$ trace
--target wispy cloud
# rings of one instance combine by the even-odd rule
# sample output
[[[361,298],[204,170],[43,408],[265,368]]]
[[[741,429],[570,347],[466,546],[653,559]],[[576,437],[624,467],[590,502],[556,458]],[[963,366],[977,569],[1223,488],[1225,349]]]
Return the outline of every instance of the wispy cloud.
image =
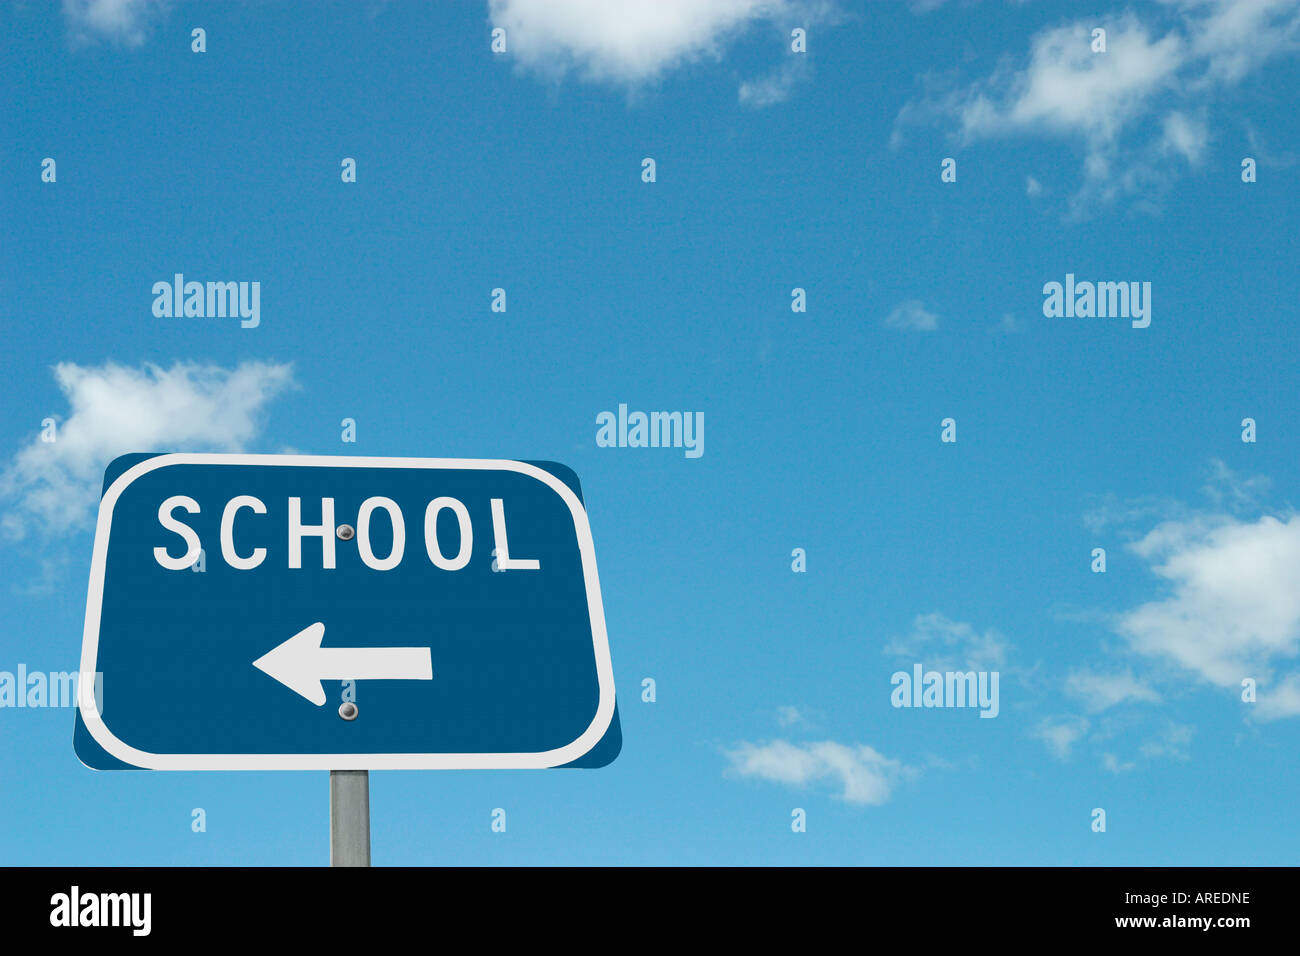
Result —
[[[879,805],[888,801],[900,781],[913,775],[916,771],[866,745],[847,745],[833,741],[798,744],[779,739],[761,744],[743,742],[733,750],[727,752],[731,770],[740,775],[788,785],[802,787],[817,782],[830,781],[840,790],[838,796],[847,802],[864,805]]]
[[[778,104],[788,100],[796,84],[807,76],[810,71],[805,56],[792,56],[787,61],[766,76],[754,80],[742,82],[738,91],[738,98],[742,104],[756,108],[761,108]]]
[[[1171,155],[1193,164],[1199,162],[1210,136],[1203,104],[1277,57],[1300,50],[1300,6],[1293,0],[1169,0],[1145,19],[1131,13],[1079,21],[1043,30],[1031,38],[1027,55],[1005,61],[986,78],[905,105],[896,124],[896,146],[905,127],[937,120],[950,127],[960,143],[1022,135],[1047,136],[1083,144],[1083,181],[1071,207],[1072,214],[1166,180]],[[1106,52],[1094,52],[1091,31],[1098,26],[1106,30]]]
[[[1102,762],[1103,768],[1112,773],[1118,773],[1130,771],[1136,767],[1136,763],[1129,761],[1121,761],[1114,753],[1107,752],[1102,755]]]
[[[71,35],[75,42],[84,43],[103,40],[128,46],[138,46],[143,43],[153,22],[167,7],[167,0],[63,0],[63,13]]]
[[[1268,687],[1262,696],[1257,697],[1256,714],[1261,720],[1268,721],[1300,715],[1300,673],[1292,673]]]
[[[778,723],[783,727],[788,727],[806,722],[806,718],[796,707],[787,705],[778,708],[777,717]]]
[[[965,671],[970,669],[989,671],[1005,669],[1010,643],[996,631],[990,630],[979,632],[970,623],[952,620],[939,612],[915,616],[911,629],[907,634],[892,638],[886,642],[884,650],[888,656],[924,663],[929,669],[944,671]]]
[[[1165,116],[1162,122],[1162,133],[1158,146],[1159,150],[1166,155],[1181,157],[1190,165],[1194,166],[1200,163],[1209,139],[1209,133],[1205,119],[1179,111],[1172,111]]]
[[[1140,748],[1141,754],[1149,759],[1164,758],[1179,760],[1187,760],[1189,756],[1189,748],[1195,729],[1189,725],[1167,721],[1160,731],[1145,741]]]
[[[1149,495],[1126,498],[1110,492],[1103,495],[1092,496],[1082,515],[1082,523],[1089,532],[1096,534],[1111,532],[1131,535],[1135,527],[1140,524],[1188,516],[1194,512],[1183,503],[1173,498],[1154,495]]]
[[[1158,703],[1161,699],[1159,694],[1144,682],[1134,677],[1130,671],[1111,673],[1099,673],[1085,667],[1069,675],[1066,681],[1066,692],[1081,701],[1087,711],[1094,713],[1128,702],[1139,702]]]
[[[0,475],[0,497],[10,505],[2,526],[10,538],[22,537],[32,526],[54,535],[86,526],[97,501],[105,465],[120,454],[145,451],[241,450],[257,436],[266,404],[292,384],[291,366],[249,360],[233,368],[177,362],[169,370],[149,363],[138,369],[113,363],[92,368],[64,362],[54,367],[54,375],[68,403],[68,412],[57,425],[56,441],[46,443],[39,434],[20,450]]]
[[[1023,325],[1012,312],[1004,312],[999,321],[995,325],[991,327],[992,331],[1004,334],[1011,334],[1023,331]]]
[[[1084,737],[1091,723],[1084,717],[1067,717],[1065,718],[1048,718],[1041,721],[1032,732],[1032,736],[1044,742],[1052,753],[1060,759],[1068,758],[1074,745]]]
[[[924,331],[932,331],[936,329],[938,324],[938,316],[925,308],[924,304],[919,300],[909,300],[902,303],[891,311],[884,319],[884,325],[894,328]]]
[[[1236,472],[1218,458],[1210,460],[1209,471],[1203,492],[1215,505],[1236,512],[1252,510],[1258,510],[1265,495],[1270,491],[1272,483],[1268,477],[1259,475],[1246,477]]]

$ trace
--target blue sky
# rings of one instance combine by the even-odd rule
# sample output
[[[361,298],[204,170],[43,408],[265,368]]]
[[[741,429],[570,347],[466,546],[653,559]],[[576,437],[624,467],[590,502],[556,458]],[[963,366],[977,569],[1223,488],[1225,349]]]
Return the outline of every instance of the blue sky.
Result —
[[[1286,864],[1296,859],[1294,754],[1300,726],[1300,519],[1295,515],[1297,254],[1300,8],[1295,2],[1179,0],[1163,3],[628,3],[620,13],[578,0],[327,4],[308,17],[292,4],[78,3],[7,5],[0,14],[5,128],[0,279],[6,350],[0,454],[0,572],[5,582],[0,671],[77,668],[96,500],[105,463],[121,452],[198,450],[558,460],[579,473],[596,544],[625,743],[618,761],[598,771],[391,772],[372,774],[373,853],[376,864]],[[70,709],[0,709],[0,861],[10,864],[318,864],[327,861],[327,780],[319,773],[92,773],[74,757]],[[1000,712],[891,706],[891,674],[914,666],[1000,673]],[[152,285],[175,275],[260,282],[260,320],[154,316]],[[597,447],[596,415],[619,407],[703,413],[705,450]],[[1151,282],[1151,322],[1043,315],[1044,284],[1077,280]],[[507,53],[491,52],[492,27],[506,30]],[[507,833],[490,830],[495,807],[508,810]],[[340,441],[342,419],[358,423],[355,445]],[[192,28],[206,30],[206,53],[191,52]],[[356,159],[356,183],[341,181],[342,158]],[[57,420],[58,441],[41,442],[43,419]],[[957,442],[941,442],[942,419],[956,420]],[[807,832],[791,832],[792,809],[806,810]],[[491,311],[492,289],[506,289],[507,311]],[[792,52],[792,29],[806,29],[806,53]]]

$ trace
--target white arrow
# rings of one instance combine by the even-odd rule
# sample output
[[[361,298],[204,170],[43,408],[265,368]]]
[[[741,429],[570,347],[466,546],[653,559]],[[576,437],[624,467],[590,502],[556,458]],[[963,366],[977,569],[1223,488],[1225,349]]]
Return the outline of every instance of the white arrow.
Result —
[[[253,662],[254,666],[319,707],[327,701],[321,680],[397,679],[432,680],[431,651],[426,647],[390,648],[321,648],[325,625],[317,622],[304,629]]]

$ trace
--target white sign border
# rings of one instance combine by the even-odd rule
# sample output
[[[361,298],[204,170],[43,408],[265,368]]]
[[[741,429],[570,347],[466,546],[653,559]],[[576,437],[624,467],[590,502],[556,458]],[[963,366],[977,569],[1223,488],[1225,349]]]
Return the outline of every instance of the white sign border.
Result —
[[[86,609],[81,662],[82,673],[96,673],[106,557],[114,505],[125,489],[140,476],[166,466],[185,464],[211,465],[412,468],[511,471],[532,477],[549,487],[566,503],[572,515],[580,549],[599,685],[599,700],[595,716],[584,733],[562,748],[532,753],[339,754],[157,754],[139,750],[122,741],[106,726],[95,699],[93,682],[79,681],[78,705],[83,722],[97,743],[110,755],[137,768],[164,770],[357,770],[416,769],[530,769],[560,766],[584,756],[602,739],[612,720],[615,708],[615,686],[591,533],[585,509],[575,493],[555,476],[533,465],[514,460],[362,457],[346,456],[171,453],[150,457],[129,468],[104,492],[98,515]]]

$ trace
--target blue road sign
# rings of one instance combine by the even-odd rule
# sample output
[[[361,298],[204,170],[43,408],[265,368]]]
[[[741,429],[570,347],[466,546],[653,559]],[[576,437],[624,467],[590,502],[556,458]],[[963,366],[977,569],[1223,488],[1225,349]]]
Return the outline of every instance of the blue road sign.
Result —
[[[592,540],[576,474],[550,462],[261,455],[165,454],[119,457],[106,471],[92,560],[82,654],[79,688],[75,749],[82,762],[96,769],[400,769],[601,766],[613,760],[621,746],[613,676]],[[356,713],[340,709],[353,693]]]

